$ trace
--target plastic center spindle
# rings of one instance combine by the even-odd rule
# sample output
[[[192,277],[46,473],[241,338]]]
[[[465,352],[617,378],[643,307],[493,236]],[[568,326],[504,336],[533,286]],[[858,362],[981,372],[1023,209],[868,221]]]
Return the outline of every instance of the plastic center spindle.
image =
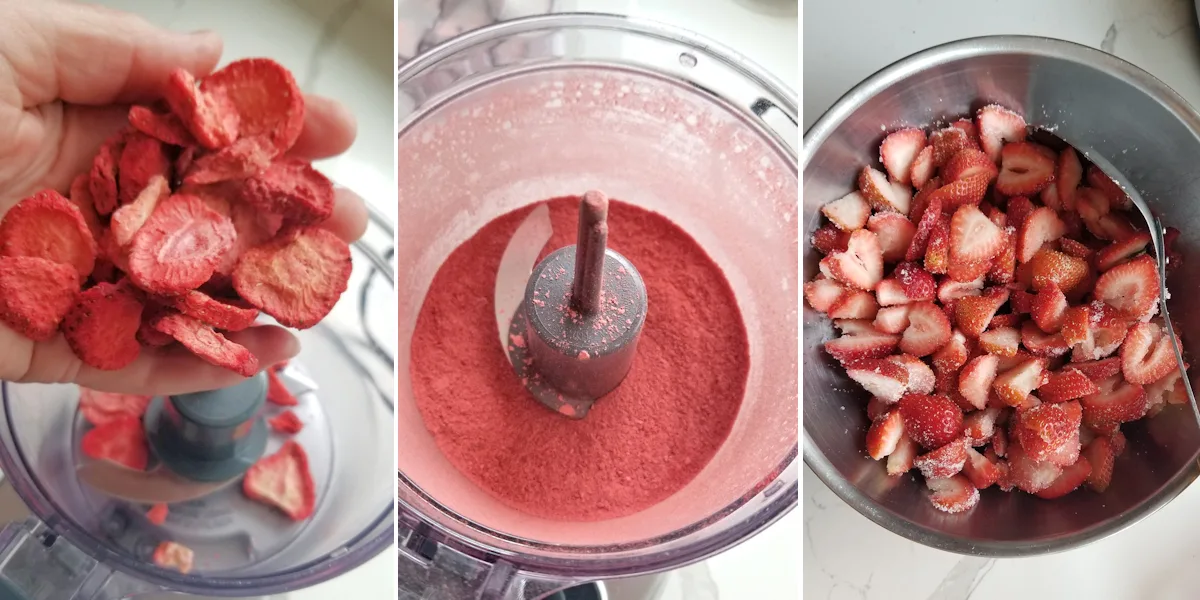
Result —
[[[576,244],[553,251],[533,269],[520,307],[514,316],[509,332],[508,353],[517,375],[537,400],[551,409],[571,418],[583,418],[597,399],[615,389],[627,375],[633,361],[647,310],[646,288],[640,274],[628,259],[607,247],[609,201],[601,192],[589,191],[581,200]]]
[[[264,454],[268,436],[265,421],[260,415],[267,393],[266,375],[261,373],[234,386],[206,392],[155,398],[148,408],[144,421],[148,439],[157,456],[169,470],[187,479],[204,482],[219,482],[240,476]]]

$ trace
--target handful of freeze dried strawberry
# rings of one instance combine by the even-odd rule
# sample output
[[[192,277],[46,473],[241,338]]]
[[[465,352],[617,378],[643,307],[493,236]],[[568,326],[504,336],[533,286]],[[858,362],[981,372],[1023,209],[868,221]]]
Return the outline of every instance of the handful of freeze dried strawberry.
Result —
[[[319,224],[332,217],[334,185],[307,163],[287,156],[302,131],[305,115],[304,99],[289,71],[266,58],[237,61],[199,81],[180,69],[170,76],[163,106],[134,106],[129,113],[130,126],[102,145],[89,173],[80,174],[71,186],[69,199],[50,189],[21,201],[0,220],[0,321],[35,341],[46,341],[61,331],[76,355],[90,367],[119,370],[135,360],[144,346],[161,346],[178,342],[204,360],[248,376],[258,371],[258,359],[222,334],[251,327],[261,310],[287,327],[310,328],[327,315],[346,288],[351,269],[349,246]]]
[[[872,397],[866,408],[872,422],[866,438],[866,451],[895,477],[916,467],[925,478],[934,506],[949,513],[968,510],[978,502],[979,490],[995,485],[1006,491],[1016,488],[1043,498],[1058,498],[1085,484],[1100,493],[1110,484],[1114,461],[1126,446],[1120,425],[1158,413],[1166,403],[1188,402],[1170,342],[1158,316],[1159,282],[1155,259],[1146,253],[1151,240],[1125,191],[1093,164],[1086,167],[1073,147],[1056,150],[1026,140],[1027,126],[1022,116],[995,104],[981,109],[974,121],[963,119],[929,134],[915,127],[893,132],[883,140],[879,154],[886,173],[867,165],[860,173],[857,190],[822,207],[829,222],[814,233],[812,243],[823,255],[818,276],[804,286],[809,305],[832,318],[841,335],[824,347]],[[1179,231],[1169,229],[1166,240],[1170,266],[1181,260],[1170,248]]]

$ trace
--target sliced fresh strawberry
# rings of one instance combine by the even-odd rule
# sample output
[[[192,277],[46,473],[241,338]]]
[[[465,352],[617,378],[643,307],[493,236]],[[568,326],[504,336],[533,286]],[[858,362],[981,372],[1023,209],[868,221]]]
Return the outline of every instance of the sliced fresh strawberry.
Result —
[[[900,342],[900,350],[918,357],[927,356],[939,349],[948,341],[951,335],[951,325],[949,320],[941,309],[932,303],[928,302],[919,302],[908,305],[910,309],[908,314],[909,324]]]
[[[1001,471],[997,464],[987,457],[972,448],[967,448],[967,459],[962,472],[976,489],[984,489],[996,483],[1000,479]]]
[[[1104,194],[1092,187],[1085,186],[1077,189],[1075,197],[1076,204],[1075,210],[1091,231],[1098,223],[1101,217],[1109,213],[1111,206],[1110,202]]]
[[[955,180],[949,180],[930,195],[930,202],[936,199],[941,203],[944,211],[949,212],[960,206],[969,205],[978,205],[986,194],[990,182],[994,175],[986,172],[980,172]]]
[[[804,284],[804,296],[809,305],[815,310],[825,313],[835,304],[845,291],[844,287],[833,279],[820,277]]]
[[[873,421],[868,431],[866,441],[866,448],[869,456],[876,461],[888,456],[896,450],[897,445],[904,434],[904,422],[898,410],[893,410],[880,419]]]
[[[914,462],[914,466],[921,471],[922,475],[928,479],[951,477],[961,472],[966,462],[968,445],[965,439],[961,437],[925,454],[917,456]]]
[[[910,306],[908,304],[885,307],[877,312],[873,325],[875,329],[881,332],[889,334],[902,334],[909,325],[909,314]]]
[[[1026,139],[1026,122],[1022,116],[1006,108],[994,104],[983,107],[978,111],[976,120],[980,142],[983,149],[994,162],[1000,160],[1003,146],[1007,143],[1022,142]]]
[[[1072,357],[1072,362],[1080,362],[1100,359],[1109,356],[1118,349],[1126,337],[1131,324],[1127,319],[1116,310],[1101,302],[1095,301],[1087,306],[1088,312],[1088,330],[1083,341],[1075,345]]]
[[[927,184],[934,175],[936,168],[933,161],[933,148],[930,146],[926,146],[914,158],[910,167],[909,176],[910,183],[916,188],[920,190]]]
[[[1139,419],[1144,416],[1147,408],[1147,398],[1144,388],[1140,385],[1125,382],[1121,382],[1111,391],[1105,391],[1101,385],[1101,392],[1083,397],[1080,401],[1082,405],[1084,421],[1090,426],[1106,424],[1119,424]]]
[[[1065,340],[1061,333],[1048,334],[1044,332],[1031,320],[1023,324],[1021,330],[1022,345],[1034,356],[1045,357],[1055,357],[1062,356],[1071,351],[1072,347]]]
[[[892,180],[899,183],[906,184],[910,183],[912,165],[918,155],[926,146],[926,135],[923,130],[915,128],[906,128],[891,133],[885,137],[880,147],[880,159]]]
[[[909,354],[901,354],[887,357],[886,359],[906,369],[908,373],[907,391],[911,393],[926,394],[932,393],[935,387],[936,377],[930,366],[919,358]]]
[[[1096,382],[1107,379],[1121,372],[1121,366],[1119,357],[1112,357],[1105,359],[1081,362],[1075,362],[1071,363],[1070,368],[1077,370],[1087,377],[1091,381]]]
[[[900,399],[898,408],[904,419],[905,430],[910,437],[924,448],[935,449],[949,443],[961,435],[963,420],[962,412],[954,402],[945,396],[939,395],[906,394]]]
[[[1029,262],[1044,244],[1061,238],[1065,232],[1065,226],[1054,210],[1046,207],[1040,207],[1035,209],[1027,216],[1018,232],[1017,239],[1017,260],[1022,263]]]
[[[951,126],[933,132],[929,137],[929,146],[931,150],[931,160],[934,167],[942,167],[953,157],[964,148],[972,147],[966,132],[959,128]]]
[[[1064,468],[1059,476],[1048,486],[1036,494],[1039,498],[1048,499],[1054,499],[1064,496],[1078,488],[1090,479],[1092,467],[1086,456],[1079,456],[1073,464]]]
[[[1050,379],[1047,383],[1038,388],[1038,394],[1041,400],[1047,403],[1059,403],[1079,399],[1088,395],[1097,393],[1099,390],[1092,379],[1076,368],[1070,367],[1050,374]]]
[[[1080,447],[1079,431],[1082,419],[1082,410],[1078,402],[1070,401],[1056,404],[1044,403],[1019,413],[1020,417],[1013,430],[1015,440],[1032,460],[1040,462],[1048,461],[1062,467],[1072,464],[1078,456]]]
[[[912,469],[914,460],[920,448],[918,444],[905,434],[899,440],[894,451],[888,457],[886,470],[889,476],[896,476],[906,473]]]
[[[979,339],[979,346],[981,350],[997,357],[1007,358],[1015,356],[1021,341],[1021,334],[1016,328],[1008,326],[994,327],[980,334]],[[995,317],[991,322],[994,326]]]
[[[1018,314],[1028,314],[1032,312],[1032,306],[1036,295],[1019,289],[1012,292],[1011,297],[1013,311]]]
[[[994,436],[997,423],[1003,412],[998,408],[988,408],[983,410],[973,411],[964,418],[963,434],[970,446],[979,447],[988,444]]]
[[[1110,438],[1103,436],[1098,436],[1089,443],[1082,453],[1081,461],[1086,459],[1091,469],[1086,481],[1089,487],[1097,492],[1104,492],[1108,487],[1111,481],[1116,455]]]
[[[890,335],[879,333],[874,334],[844,335],[824,343],[824,349],[833,357],[843,363],[863,358],[879,358],[891,354],[898,346],[900,339],[900,335]]]
[[[945,305],[969,296],[979,296],[982,292],[984,285],[984,279],[980,278],[973,281],[961,282],[947,278],[939,283],[937,290],[937,299]]]
[[[1003,233],[1003,242],[1002,249],[993,260],[987,274],[988,281],[999,284],[1007,284],[1014,281],[1016,265],[1016,232],[1010,228],[1006,228]]]
[[[871,320],[859,319],[835,319],[833,322],[834,326],[840,331],[842,336],[871,335],[878,335],[881,333],[874,328]]]
[[[912,201],[908,218],[914,223],[919,224],[923,217],[929,212],[930,205],[930,200],[933,194],[941,185],[941,181],[939,177],[933,176],[922,186],[918,190]],[[940,212],[940,203],[938,206],[938,212]]]
[[[1050,282],[1041,288],[1035,297],[1031,312],[1032,321],[1045,333],[1056,333],[1061,330],[1066,312],[1069,307],[1066,297],[1054,282]]]
[[[986,214],[991,221],[999,227],[1003,229],[1007,228],[1008,224],[1008,216],[999,208],[987,202],[981,202],[979,206],[982,211]]]
[[[1086,173],[1086,180],[1088,185],[1105,195],[1112,207],[1128,210],[1133,207],[1132,201],[1121,186],[1120,186],[1095,165],[1088,165]]]
[[[890,212],[872,214],[868,221],[867,228],[877,235],[882,250],[884,262],[893,263],[904,260],[907,251],[911,244],[916,228],[906,217],[898,213]]]
[[[1032,271],[1032,286],[1035,291],[1040,289],[1051,282],[1055,283],[1064,294],[1071,295],[1079,285],[1089,278],[1089,269],[1087,261],[1052,250],[1044,248],[1035,253],[1030,263]]]
[[[958,181],[977,180],[986,187],[997,177],[999,171],[994,162],[988,158],[986,154],[975,148],[965,148],[949,159],[941,170],[940,175],[944,183],[948,184]],[[969,203],[977,204],[979,200],[975,200]]]
[[[847,291],[829,308],[828,317],[838,319],[874,319],[880,308],[873,293],[865,291]]]
[[[957,383],[957,372],[965,365],[971,354],[967,339],[961,331],[954,330],[946,344],[932,355],[932,365],[937,373],[950,373],[955,374],[955,383]]]
[[[1017,196],[1009,198],[1006,207],[1007,217],[1007,221],[1016,228],[1021,228],[1028,216],[1037,208],[1029,198],[1025,196]]]
[[[1057,196],[1062,205],[1060,210],[1074,211],[1075,207],[1075,197],[1076,191],[1082,179],[1082,166],[1074,148],[1068,146],[1059,154],[1055,176],[1055,184],[1057,191]]]
[[[1064,237],[1059,240],[1060,251],[1068,255],[1090,261],[1095,253],[1091,248],[1069,237]]]
[[[1062,211],[1062,204],[1058,197],[1057,186],[1052,183],[1046,186],[1040,193],[1039,198],[1044,206],[1048,207],[1056,211]]]
[[[869,419],[874,422],[885,416],[892,411],[894,404],[888,403],[878,398],[872,397],[868,402],[866,412]]]
[[[907,184],[894,183],[888,180],[887,175],[867,165],[860,173],[858,181],[859,190],[874,209],[882,211],[889,210],[907,215],[909,211],[911,202],[911,190]]]
[[[1002,288],[990,288],[1000,293],[986,293],[980,296],[970,296],[960,299],[957,303],[955,311],[955,323],[958,329],[969,337],[976,338],[985,330],[992,318],[1003,304],[1008,301],[1009,293]]]
[[[1066,343],[1074,346],[1091,339],[1091,325],[1089,308],[1085,305],[1081,306],[1070,307],[1063,313],[1063,320],[1060,329]]]
[[[1145,385],[1153,383],[1177,369],[1172,340],[1156,322],[1136,323],[1128,333],[1120,349],[1121,365],[1125,380],[1134,384]]]
[[[1019,343],[1019,328],[1025,319],[1024,315],[1018,313],[996,314],[989,323],[988,330],[1010,328],[1016,330],[1016,338]]]
[[[1002,250],[1004,242],[1003,231],[988,219],[976,206],[966,205],[960,207],[955,211],[950,223],[950,248],[949,257],[951,267],[963,263],[981,263],[990,266],[990,261]],[[954,278],[959,281],[971,281],[978,276],[967,278]]]
[[[933,300],[936,290],[936,282],[933,276],[925,270],[916,262],[901,262],[893,272],[893,278],[897,280],[902,286],[906,297],[916,301],[927,300]]]
[[[106,460],[136,471],[144,471],[147,466],[149,455],[145,432],[140,417],[127,416],[93,428],[86,432],[81,441],[81,452],[90,458],[98,460]]]
[[[962,130],[967,136],[967,141],[968,146],[978,150],[981,149],[978,130],[973,120],[969,118],[961,118],[950,125],[953,127]]]
[[[1182,404],[1188,402],[1187,393],[1180,381],[1182,377],[1182,373],[1177,366],[1168,373],[1152,383],[1145,386],[1147,397],[1148,406],[1154,406],[1168,404]],[[1189,366],[1185,362],[1185,369]]]
[[[950,240],[950,219],[944,213],[940,213],[937,221],[934,225],[927,244],[924,260],[924,269],[933,274],[945,274],[949,266]]]
[[[1139,232],[1121,241],[1114,242],[1100,251],[1096,255],[1096,265],[1098,270],[1102,272],[1110,269],[1120,263],[1144,251],[1151,241],[1151,235],[1147,232]]]
[[[948,267],[947,274],[952,280],[963,282],[967,282],[984,278],[991,269],[992,261],[955,261],[951,255],[951,260]]]
[[[1021,365],[1026,361],[1031,359],[1040,360],[1044,363],[1048,359],[1037,357],[1023,349],[1018,349],[1017,353],[1011,357],[999,357],[998,372],[1004,372],[1012,370]],[[1002,402],[997,402],[993,405],[1000,407],[1007,407],[1008,405]],[[998,400],[997,396],[993,393],[993,399]],[[1045,368],[1045,363],[1042,367]]]
[[[976,409],[983,410],[986,406],[992,384],[996,377],[999,359],[994,355],[984,354],[973,359],[965,365],[959,375],[959,383],[958,390],[961,396],[972,406]]]
[[[1038,462],[1029,457],[1022,447],[1016,443],[1011,443],[1008,449],[1009,481],[1016,487],[1028,493],[1037,493],[1051,486],[1061,473],[1062,468],[1048,462]]]
[[[883,259],[882,248],[876,234],[870,231],[860,229],[852,233],[846,251],[834,253],[821,260],[822,271],[828,271],[829,276],[855,289],[873,290],[883,277]]]
[[[849,241],[849,232],[844,231],[831,224],[828,224],[816,230],[811,238],[812,246],[824,255],[845,251]]]
[[[888,278],[881,281],[877,286],[875,290],[878,303],[883,307],[902,305],[915,301],[916,300],[907,296],[902,285],[895,278]]]
[[[1040,145],[1029,142],[1015,142],[1004,145],[1000,154],[1000,170],[996,182],[996,189],[999,193],[1010,196],[1030,195],[1038,193],[1053,182],[1055,171],[1055,160],[1052,153]]]
[[[861,193],[856,191],[848,194],[839,199],[828,203],[822,207],[822,213],[837,227],[842,230],[849,231],[863,228],[871,215],[871,207]]]
[[[967,477],[959,474],[949,478],[927,480],[926,484],[932,493],[930,497],[931,503],[939,510],[953,514],[961,513],[969,510],[977,504],[980,496],[978,490]]]
[[[994,380],[993,387],[1001,402],[1008,406],[1018,406],[1025,401],[1026,397],[1042,383],[1043,362],[1035,358],[1027,359],[1015,367],[999,374]]]
[[[1155,259],[1146,254],[1113,267],[1101,275],[1097,281],[1093,292],[1096,298],[1106,303],[1130,318],[1137,318],[1147,311],[1159,298],[1159,280]]]
[[[1000,457],[1005,457],[1009,446],[1008,435],[1002,427],[996,427],[991,440],[990,450]]]

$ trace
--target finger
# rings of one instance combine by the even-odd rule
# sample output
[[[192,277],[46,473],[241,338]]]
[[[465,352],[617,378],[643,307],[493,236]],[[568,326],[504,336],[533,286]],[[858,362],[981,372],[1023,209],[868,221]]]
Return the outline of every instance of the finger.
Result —
[[[315,160],[335,156],[344,152],[350,147],[356,136],[357,123],[352,113],[340,102],[320,96],[305,95],[305,124],[300,136],[288,154],[294,157],[309,160]]]
[[[364,201],[356,193],[344,188],[336,188],[335,193],[335,199],[332,216],[322,225],[349,244],[363,237],[368,225],[368,212]]]
[[[73,105],[65,107],[63,119],[63,135],[56,162],[47,171],[44,179],[37,184],[37,189],[53,188],[64,192],[77,174],[88,172],[101,145],[112,136],[128,125],[128,107],[123,105],[97,107]]]
[[[143,101],[158,97],[172,69],[183,68],[199,76],[209,73],[218,63],[222,49],[221,37],[211,32],[181,33],[158,28],[136,15],[81,4],[56,3],[13,3],[0,10],[0,23],[11,18],[16,25],[0,42],[0,50],[13,64],[26,107],[61,99],[71,103],[97,105]]]
[[[76,383],[85,387],[106,391],[151,395],[164,395],[186,393],[221,388],[236,384],[244,380],[241,375],[206,362],[182,347],[177,345],[161,348],[144,348],[137,359],[126,368],[115,371],[104,371],[82,364],[60,335],[48,342],[36,344],[28,371],[20,381],[47,383]],[[294,357],[299,352],[299,342],[289,331],[276,326],[258,326],[239,332],[228,334],[229,339],[244,346],[259,359],[260,370]]]

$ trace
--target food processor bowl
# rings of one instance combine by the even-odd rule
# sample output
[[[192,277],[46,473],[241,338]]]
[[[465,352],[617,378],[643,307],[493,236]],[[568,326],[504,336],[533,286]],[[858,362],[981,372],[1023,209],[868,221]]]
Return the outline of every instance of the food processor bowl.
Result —
[[[73,385],[3,383],[0,389],[0,465],[9,482],[34,515],[28,522],[12,524],[0,532],[0,597],[24,600],[123,599],[165,590],[209,597],[258,597],[311,586],[352,570],[394,543],[394,496],[391,485],[393,433],[392,359],[387,349],[373,341],[366,322],[391,318],[393,273],[387,257],[371,248],[391,243],[392,227],[373,213],[372,244],[355,244],[350,288],[327,319],[313,329],[297,332],[303,349],[280,374],[300,401],[294,409],[306,426],[291,438],[305,448],[316,485],[317,502],[313,516],[298,523],[242,494],[239,477],[206,497],[171,505],[167,522],[154,526],[144,515],[147,506],[108,496],[85,484],[76,473],[83,461],[78,447],[84,421],[78,410],[79,388]],[[150,559],[159,541],[183,543],[195,552],[193,571],[185,574],[155,566]],[[265,451],[272,454],[285,439],[274,433]]]
[[[465,34],[403,65],[399,73],[399,307],[398,460],[402,598],[540,598],[573,582],[643,574],[679,567],[735,546],[783,515],[797,503],[797,231],[796,98],[781,83],[729,50],[693,34],[654,23],[610,15],[566,14],[514,20]],[[743,405],[726,443],[691,483],[654,507],[620,518],[591,522],[555,521],[521,513],[493,498],[456,470],[439,450],[417,411],[408,370],[411,338],[424,297],[439,266],[452,251],[494,217],[552,197],[581,194],[590,188],[669,217],[698,241],[728,277],[747,329],[751,363]]]
[[[1186,310],[1200,285],[1200,263],[1188,257],[1200,240],[1200,229],[1192,229],[1193,218],[1200,219],[1200,182],[1193,176],[1195,158],[1200,152],[1200,117],[1180,96],[1146,72],[1107,53],[1068,42],[1044,38],[1004,36],[968,39],[925,50],[883,69],[847,93],[806,134],[804,142],[803,222],[806,240],[820,224],[820,206],[851,191],[861,166],[875,163],[882,137],[896,128],[951,121],[994,102],[1023,114],[1032,127],[1045,129],[1069,143],[1128,188],[1137,190],[1163,223],[1183,231],[1176,245],[1185,259],[1168,278],[1170,312],[1185,343],[1200,338],[1200,311]],[[1129,449],[1117,459],[1111,486],[1103,493],[1081,490],[1050,502],[1024,493],[1005,493],[993,487],[984,491],[976,508],[954,516],[934,509],[923,482],[910,476],[888,478],[883,464],[866,457],[863,444],[869,423],[864,408],[869,398],[822,349],[822,342],[834,335],[829,320],[806,306],[804,317],[804,461],[838,496],[879,525],[919,543],[957,553],[990,556],[1026,556],[1065,550],[1111,535],[1165,505],[1196,478],[1200,433],[1188,405],[1171,405],[1159,415],[1123,426]],[[807,280],[816,272],[820,254],[806,242],[803,265]],[[1195,368],[1188,378],[1196,386]]]

